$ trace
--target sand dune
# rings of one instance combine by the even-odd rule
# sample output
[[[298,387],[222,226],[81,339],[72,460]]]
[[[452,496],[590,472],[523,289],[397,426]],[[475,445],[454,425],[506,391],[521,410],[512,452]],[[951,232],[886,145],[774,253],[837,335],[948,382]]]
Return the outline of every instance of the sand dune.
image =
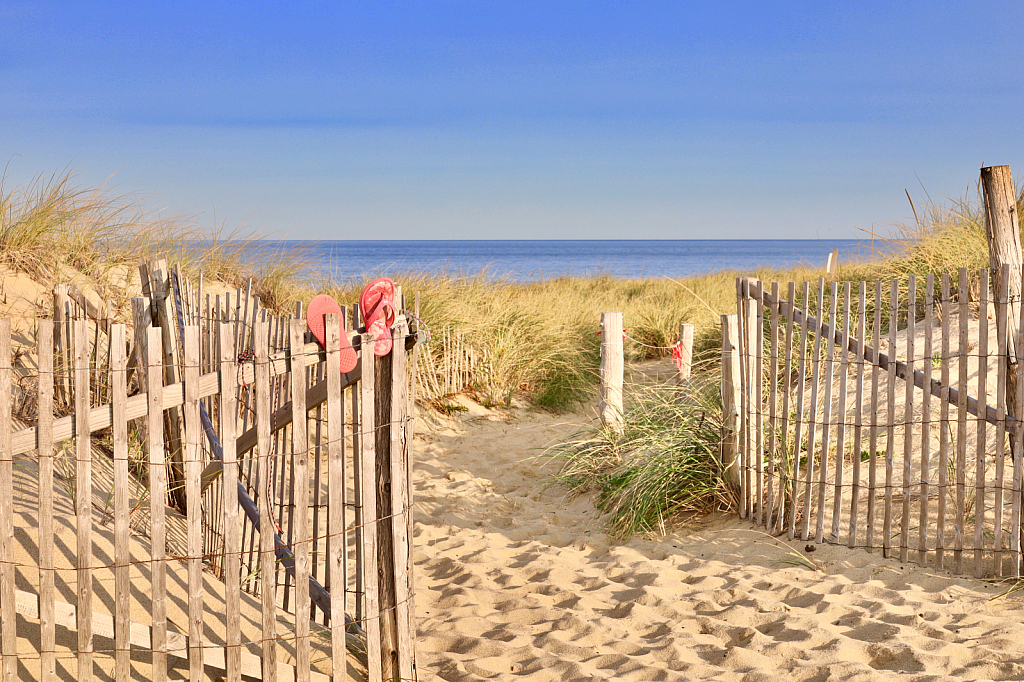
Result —
[[[416,547],[419,670],[421,679],[466,680],[694,680],[832,680],[904,679],[915,680],[1024,680],[1024,602],[1015,595],[992,601],[1006,587],[910,566],[860,550],[823,546],[808,555],[803,543],[779,541],[730,516],[713,518],[664,538],[616,543],[602,533],[595,512],[586,499],[565,500],[560,490],[542,490],[546,474],[537,449],[587,420],[581,416],[567,418],[520,411],[505,417],[476,407],[462,420],[419,429],[415,478],[417,500]],[[814,562],[821,570],[787,564],[796,553]]]

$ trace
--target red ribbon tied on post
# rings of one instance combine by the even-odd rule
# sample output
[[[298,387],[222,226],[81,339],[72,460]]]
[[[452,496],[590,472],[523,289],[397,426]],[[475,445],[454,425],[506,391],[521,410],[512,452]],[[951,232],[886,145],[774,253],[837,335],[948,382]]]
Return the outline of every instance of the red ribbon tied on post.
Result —
[[[672,349],[672,362],[678,371],[682,370],[683,361],[682,348],[682,342],[680,341],[675,344]]]

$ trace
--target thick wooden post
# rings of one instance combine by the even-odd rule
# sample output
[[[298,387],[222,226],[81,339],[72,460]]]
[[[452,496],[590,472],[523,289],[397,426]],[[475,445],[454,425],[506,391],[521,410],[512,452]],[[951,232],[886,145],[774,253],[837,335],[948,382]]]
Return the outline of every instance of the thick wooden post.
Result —
[[[1008,308],[1007,329],[998,328],[997,333],[1007,339],[1007,356],[1010,367],[1007,376],[1005,398],[1009,413],[1019,420],[1022,411],[1016,401],[1017,389],[1016,373],[1018,336],[1020,328],[1020,310],[1012,302],[1019,301],[1022,289],[1022,252],[1016,204],[1016,194],[1009,166],[982,167],[980,173],[984,205],[985,223],[990,255],[990,265],[995,290],[999,292],[1004,285],[1003,278],[1009,276],[1005,283],[1008,299],[1011,303]]]
[[[739,470],[736,463],[739,448],[740,410],[741,394],[738,315],[734,314],[721,315],[722,337],[721,390],[723,409],[723,429],[720,455],[723,477],[733,488],[739,488],[740,483]]]
[[[694,332],[694,328],[693,324],[685,323],[680,324],[679,342],[681,354],[681,360],[678,375],[678,382],[682,384],[689,380],[692,369],[692,363]]]
[[[601,348],[599,413],[602,423],[621,433],[623,428],[623,375],[624,369],[622,312],[616,311],[602,313],[601,320]]]

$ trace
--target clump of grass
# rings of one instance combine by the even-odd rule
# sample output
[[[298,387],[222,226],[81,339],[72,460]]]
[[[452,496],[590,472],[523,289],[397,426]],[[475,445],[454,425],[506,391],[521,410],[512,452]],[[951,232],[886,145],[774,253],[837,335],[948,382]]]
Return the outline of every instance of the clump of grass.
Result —
[[[288,312],[295,300],[305,296],[303,275],[309,264],[302,249],[269,247],[257,234],[201,228],[193,218],[179,215],[163,216],[147,209],[145,197],[118,193],[111,186],[83,187],[72,169],[46,176],[40,175],[25,187],[9,187],[5,177],[0,177],[0,262],[45,284],[73,281],[93,289],[126,320],[128,311],[127,298],[139,279],[135,267],[139,260],[163,256],[195,279],[202,270],[207,278],[240,287],[252,276],[254,290],[265,306],[279,313]]]
[[[696,379],[687,386],[643,385],[631,387],[622,435],[607,427],[592,427],[582,430],[550,449],[545,455],[562,461],[561,469],[551,480],[577,494],[594,492],[597,509],[608,514],[605,527],[616,537],[624,538],[639,533],[665,532],[667,524],[687,513],[703,513],[722,505],[731,505],[731,497],[720,475],[718,451],[721,429],[721,408],[717,384],[706,377]]]

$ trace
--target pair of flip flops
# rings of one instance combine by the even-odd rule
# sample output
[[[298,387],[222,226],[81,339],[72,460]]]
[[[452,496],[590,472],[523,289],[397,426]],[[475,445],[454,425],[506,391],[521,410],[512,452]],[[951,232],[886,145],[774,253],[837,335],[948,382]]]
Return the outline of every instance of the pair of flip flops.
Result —
[[[373,340],[373,351],[376,356],[386,356],[392,349],[393,343],[390,330],[396,315],[393,301],[395,297],[395,286],[393,281],[387,278],[380,278],[373,281],[366,286],[360,296],[360,311],[367,331]],[[321,346],[326,346],[326,333],[325,316],[330,313],[338,314],[340,322],[341,354],[341,372],[346,373],[354,369],[358,362],[356,353],[349,341],[344,318],[341,314],[341,307],[333,297],[326,295],[318,295],[312,299],[307,307],[307,324],[311,332]]]

